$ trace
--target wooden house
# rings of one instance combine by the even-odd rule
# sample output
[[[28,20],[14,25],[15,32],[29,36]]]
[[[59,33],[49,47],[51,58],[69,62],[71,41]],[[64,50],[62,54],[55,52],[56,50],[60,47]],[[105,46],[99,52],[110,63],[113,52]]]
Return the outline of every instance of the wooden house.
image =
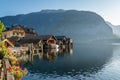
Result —
[[[59,48],[65,48],[66,44],[66,36],[55,36],[57,40],[57,45],[59,45]]]
[[[60,41],[64,44],[62,45],[66,45],[66,36],[55,36],[58,42]]]
[[[18,26],[12,26],[12,28],[10,28],[4,31],[3,34],[3,38],[9,38],[13,36],[22,37],[26,36],[25,35],[25,31],[24,28],[20,25],[16,25]]]
[[[33,28],[24,28],[26,34],[24,35],[27,36],[37,36],[37,34]]]
[[[67,42],[66,43],[69,47],[73,47],[73,39],[69,38],[67,38]]]
[[[51,35],[41,35],[37,36],[43,41],[44,48],[50,48],[48,49],[52,48],[56,48],[56,44],[57,40],[56,40],[55,36]]]
[[[57,40],[57,43],[56,44],[60,47],[62,47],[64,45],[62,41],[61,40]]]
[[[22,38],[15,44],[18,44],[22,47],[28,47],[28,49],[30,52],[31,53],[39,53],[43,51],[43,43],[41,39],[39,37],[35,36],[29,36],[27,37]]]
[[[8,39],[4,39],[3,41],[5,45],[6,48],[13,48],[14,46]]]
[[[25,27],[21,25],[17,25],[15,26],[10,27],[12,28],[7,28],[3,33],[2,37],[4,38],[2,39],[9,38],[10,38],[14,36],[15,38],[15,36],[19,37],[32,36],[36,36],[38,34],[34,32],[36,31],[32,28],[25,28]]]
[[[4,39],[3,41],[6,48],[11,52],[13,51],[11,50],[15,47],[14,46],[8,39]],[[2,49],[1,47],[0,49]]]

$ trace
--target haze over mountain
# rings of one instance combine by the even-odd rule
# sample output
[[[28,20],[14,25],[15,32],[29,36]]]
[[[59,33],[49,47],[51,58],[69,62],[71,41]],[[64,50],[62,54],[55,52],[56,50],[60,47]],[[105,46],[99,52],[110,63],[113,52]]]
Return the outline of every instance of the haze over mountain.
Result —
[[[105,22],[112,28],[113,32],[113,34],[119,38],[120,38],[120,25],[114,25],[109,22]]]
[[[5,25],[8,26],[15,24],[21,24],[26,26],[35,28],[36,31],[40,34],[44,35],[48,34],[59,35],[65,35],[74,39],[75,42],[85,42],[94,40],[103,39],[108,39],[112,37],[113,33],[112,34],[112,29],[106,23],[102,17],[97,14],[93,12],[86,11],[68,10],[43,10],[39,12],[36,12],[28,14],[23,14],[14,16],[10,16],[2,17],[0,18]]]

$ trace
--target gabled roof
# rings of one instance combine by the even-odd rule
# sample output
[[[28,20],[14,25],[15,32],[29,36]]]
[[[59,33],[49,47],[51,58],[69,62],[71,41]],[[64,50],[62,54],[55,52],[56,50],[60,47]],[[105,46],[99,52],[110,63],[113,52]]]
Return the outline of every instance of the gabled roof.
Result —
[[[67,37],[65,36],[55,36],[57,40],[62,40]]]
[[[16,25],[11,27],[5,28],[7,29],[3,32],[12,30],[18,27],[21,27],[26,33],[31,34],[36,34],[37,36],[37,34],[34,30],[33,28],[28,28],[21,25]]]
[[[33,28],[29,28],[25,27],[24,29],[26,33],[31,34],[36,34],[37,36],[37,34],[34,30]]]
[[[12,28],[8,27],[5,27],[5,30],[2,32],[8,31]]]
[[[23,30],[24,28],[24,26],[20,25],[15,25],[17,26],[12,26],[11,30],[12,29],[16,29],[14,28],[21,27]]]
[[[8,39],[4,39],[3,42],[7,42],[11,47],[15,47],[14,46]]]
[[[16,36],[11,36],[13,37],[7,38],[7,39],[12,42],[13,41],[18,41],[20,38]]]
[[[38,37],[42,39],[43,40],[47,40],[52,37],[56,40],[56,37],[52,35],[39,35]]]
[[[52,37],[54,37],[56,39],[53,35],[40,35],[38,36],[29,36],[21,38],[18,42],[22,44],[27,43],[37,43],[41,40],[44,40],[42,41],[47,40]]]
[[[28,36],[30,37],[25,37],[21,38],[18,42],[22,44],[29,43],[38,43],[41,39],[39,37],[35,36]]]

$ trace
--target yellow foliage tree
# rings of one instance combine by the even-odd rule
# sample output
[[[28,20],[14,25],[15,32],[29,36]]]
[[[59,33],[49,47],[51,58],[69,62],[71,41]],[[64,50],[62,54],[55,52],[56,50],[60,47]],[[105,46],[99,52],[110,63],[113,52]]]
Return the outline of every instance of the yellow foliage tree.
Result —
[[[4,25],[0,20],[0,37],[2,37],[2,33],[5,29]]]

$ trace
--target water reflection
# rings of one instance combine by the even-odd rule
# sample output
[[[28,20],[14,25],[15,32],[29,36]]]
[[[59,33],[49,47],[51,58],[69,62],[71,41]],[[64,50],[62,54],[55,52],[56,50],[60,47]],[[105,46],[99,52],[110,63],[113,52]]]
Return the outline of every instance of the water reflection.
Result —
[[[71,47],[66,47],[66,48],[52,49],[44,49],[43,52],[31,54],[24,54],[18,57],[18,60],[23,63],[28,62],[32,62],[30,63],[34,62],[34,58],[39,58],[37,59],[41,60],[54,61],[55,60],[57,56],[64,55],[68,55],[66,54],[71,55],[73,54],[73,48]]]
[[[105,68],[106,64],[109,62],[113,55],[113,48],[112,46],[102,45],[80,45],[76,44],[74,48],[74,52],[73,53],[69,53],[73,51],[73,49],[68,48],[64,49],[54,50],[44,50],[43,53],[38,54],[34,55],[27,55],[29,56],[26,62],[21,66],[26,67],[27,67],[29,71],[29,74],[24,78],[26,79],[37,80],[44,80],[48,79],[53,80],[57,79],[58,80],[60,79],[65,80],[75,80],[82,79],[86,78],[86,79],[91,77],[91,75],[95,75],[101,71],[101,70]],[[29,58],[32,57],[31,59]]]

